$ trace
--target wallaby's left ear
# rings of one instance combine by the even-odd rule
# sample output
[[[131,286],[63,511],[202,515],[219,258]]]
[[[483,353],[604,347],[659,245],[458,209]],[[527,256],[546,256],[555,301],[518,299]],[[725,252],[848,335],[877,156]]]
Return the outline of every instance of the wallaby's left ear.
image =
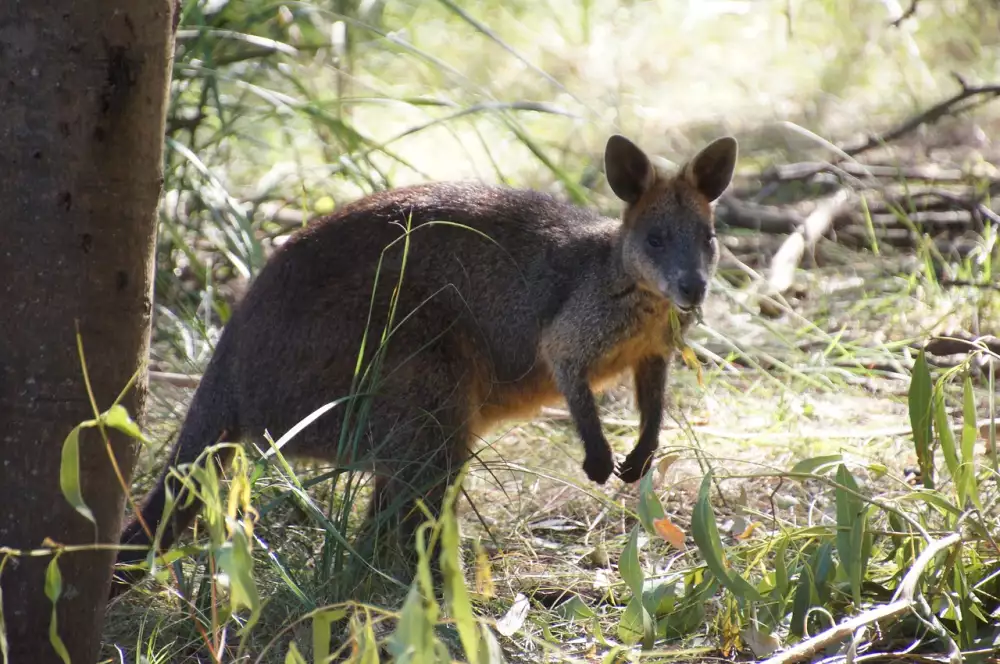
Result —
[[[715,140],[705,147],[687,163],[683,170],[684,177],[689,182],[710,201],[714,201],[719,198],[731,182],[734,173],[738,152],[737,140],[729,135]]]

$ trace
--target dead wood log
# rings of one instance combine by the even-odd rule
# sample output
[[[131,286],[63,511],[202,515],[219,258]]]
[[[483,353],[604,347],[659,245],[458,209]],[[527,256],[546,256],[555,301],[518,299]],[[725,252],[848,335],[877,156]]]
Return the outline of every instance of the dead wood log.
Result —
[[[717,219],[728,226],[743,228],[771,234],[786,234],[794,232],[802,224],[803,218],[795,212],[777,207],[750,203],[731,196],[723,196],[716,208]]]

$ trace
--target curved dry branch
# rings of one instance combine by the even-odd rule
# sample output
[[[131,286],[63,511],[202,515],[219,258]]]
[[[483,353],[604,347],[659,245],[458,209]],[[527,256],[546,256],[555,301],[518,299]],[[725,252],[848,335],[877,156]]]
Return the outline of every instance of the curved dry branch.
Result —
[[[993,84],[981,86],[970,86],[960,76],[954,75],[961,87],[960,91],[951,97],[910,118],[897,127],[889,131],[871,136],[863,144],[843,149],[846,153],[852,157],[883,144],[896,140],[925,124],[930,124],[957,111],[956,106],[968,99],[980,96],[991,98],[1000,96],[1000,84]]]
[[[809,658],[830,645],[848,638],[858,629],[878,621],[897,617],[909,610],[917,603],[917,586],[920,578],[928,564],[936,555],[960,542],[962,538],[960,534],[956,533],[931,542],[915,561],[901,582],[894,596],[894,600],[888,604],[873,608],[797,644],[793,647],[764,661],[764,664],[787,664]]]

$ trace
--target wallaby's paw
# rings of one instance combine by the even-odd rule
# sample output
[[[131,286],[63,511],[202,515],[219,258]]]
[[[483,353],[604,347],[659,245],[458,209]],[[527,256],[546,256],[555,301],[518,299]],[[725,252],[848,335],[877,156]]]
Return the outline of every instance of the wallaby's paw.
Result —
[[[642,454],[634,458],[631,453],[618,468],[617,473],[619,477],[623,482],[631,484],[640,480],[645,473],[650,467],[653,456],[650,452],[650,454]]]
[[[601,485],[605,484],[614,472],[615,468],[615,462],[613,454],[608,448],[606,456],[602,453],[600,456],[596,455],[588,454],[585,459],[583,465],[583,469],[590,480]]]

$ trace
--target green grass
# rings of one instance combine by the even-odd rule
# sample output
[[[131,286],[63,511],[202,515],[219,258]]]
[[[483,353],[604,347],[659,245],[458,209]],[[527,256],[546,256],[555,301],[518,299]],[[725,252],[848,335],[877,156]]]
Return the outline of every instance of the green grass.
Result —
[[[618,209],[604,182],[599,158],[608,134],[619,130],[673,160],[723,131],[738,136],[745,175],[769,163],[826,158],[829,152],[779,123],[790,121],[835,142],[882,128],[953,92],[953,69],[971,81],[1000,79],[996,8],[985,2],[921,3],[918,23],[890,29],[882,2],[752,2],[746,15],[695,16],[684,2],[553,1],[479,4],[442,2],[232,2],[208,17],[193,0],[185,1],[168,120],[165,193],[160,212],[153,361],[158,370],[200,374],[234,302],[277,243],[309,218],[379,189],[432,179],[478,178],[549,190],[614,214]],[[555,409],[536,421],[510,424],[483,441],[457,504],[470,597],[442,601],[438,636],[459,658],[479,629],[467,616],[489,623],[509,661],[632,661],[652,636],[644,661],[695,661],[793,643],[843,618],[887,602],[925,543],[961,531],[965,540],[928,564],[920,589],[929,604],[861,640],[859,654],[917,646],[926,652],[982,651],[997,634],[973,616],[997,608],[997,468],[980,435],[973,446],[981,507],[961,503],[955,478],[968,490],[969,477],[932,426],[934,486],[920,491],[904,473],[919,466],[907,398],[916,357],[907,344],[957,329],[997,330],[996,290],[940,287],[922,262],[927,253],[851,252],[824,239],[818,246],[824,265],[797,275],[807,296],[789,299],[787,314],[775,319],[760,316],[754,288],[717,280],[703,323],[688,339],[703,358],[703,386],[681,362],[672,371],[672,416],[661,437],[662,467],[644,487],[594,486],[581,474],[582,449],[565,414]],[[314,638],[333,620],[333,651],[345,644],[371,657],[370,643],[425,639],[428,625],[404,604],[408,589],[385,584],[359,605],[345,600],[343,532],[353,530],[364,507],[367,478],[304,463],[253,468],[250,452],[195,535],[186,537],[175,572],[190,601],[151,583],[133,590],[109,608],[104,657],[118,661],[115,648],[156,661],[232,661],[293,661],[291,642],[309,662],[324,643]],[[192,390],[154,381],[145,434],[158,443],[144,450],[133,490],[138,497],[149,485],[184,414]],[[627,383],[600,398],[606,431],[618,452],[630,450],[638,425]],[[932,369],[934,381],[947,376],[943,405],[960,442],[967,431],[962,375]],[[996,250],[987,229],[980,255],[945,263],[957,279],[990,279]],[[229,492],[246,487],[239,504],[255,506],[261,517],[245,542],[222,518]],[[980,420],[992,417],[990,375],[974,368],[971,397]],[[663,541],[650,521],[659,511],[687,537],[682,551]],[[205,567],[208,549],[230,552],[225,582],[213,584]],[[973,117],[985,127],[998,127],[998,110],[986,106]],[[521,593],[529,600],[527,614],[503,619]],[[800,464],[826,456],[826,466]]]

